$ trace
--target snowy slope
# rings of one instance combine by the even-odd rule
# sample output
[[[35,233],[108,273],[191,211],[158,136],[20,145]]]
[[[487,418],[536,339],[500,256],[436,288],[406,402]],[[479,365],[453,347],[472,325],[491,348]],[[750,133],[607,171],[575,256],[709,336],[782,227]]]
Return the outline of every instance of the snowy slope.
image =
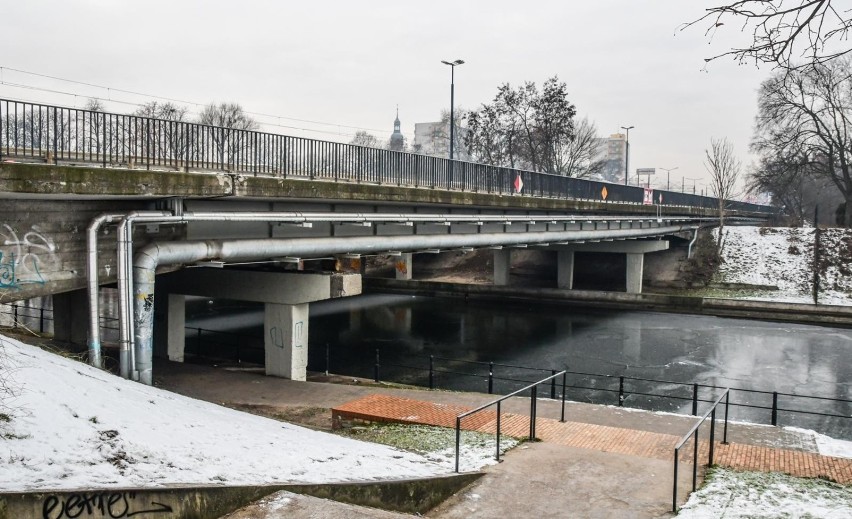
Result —
[[[85,487],[146,487],[179,484],[213,484],[246,485],[267,483],[355,481],[419,477],[451,472],[449,466],[435,464],[418,455],[375,444],[357,441],[227,409],[116,377],[76,361],[0,336],[0,364],[5,366],[18,395],[11,401],[4,401],[0,413],[0,490],[9,491],[36,489],[71,489]]]
[[[715,282],[777,286],[779,291],[751,299],[804,303],[811,303],[814,228],[732,227],[724,227],[721,253],[723,258]],[[852,231],[844,229],[827,229],[821,231],[821,247],[820,276],[821,290],[819,302],[823,304],[852,305]]]

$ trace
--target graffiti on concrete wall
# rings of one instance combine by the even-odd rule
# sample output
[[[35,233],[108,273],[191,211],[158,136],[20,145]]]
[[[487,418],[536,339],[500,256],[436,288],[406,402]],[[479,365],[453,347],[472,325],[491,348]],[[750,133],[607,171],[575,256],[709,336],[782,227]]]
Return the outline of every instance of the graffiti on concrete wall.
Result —
[[[20,234],[11,226],[3,223],[0,227],[0,288],[16,288],[28,284],[45,284],[44,272],[57,265],[58,259],[56,252],[56,247],[53,240],[42,234],[36,226],[31,227],[30,231]]]
[[[44,499],[42,507],[42,519],[56,519],[90,517],[105,518],[122,518],[138,516],[145,514],[170,514],[174,511],[171,506],[151,500],[149,503],[137,502],[136,492],[115,491],[113,492],[88,492],[59,495],[49,495]]]

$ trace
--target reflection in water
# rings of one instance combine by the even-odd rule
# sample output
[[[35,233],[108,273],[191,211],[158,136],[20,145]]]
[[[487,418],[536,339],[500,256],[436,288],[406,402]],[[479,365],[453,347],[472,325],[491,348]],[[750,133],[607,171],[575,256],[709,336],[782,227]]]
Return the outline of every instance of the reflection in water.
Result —
[[[682,382],[687,385],[625,381],[626,405],[683,412],[691,412],[692,383],[850,399],[850,362],[852,358],[852,330],[711,317],[639,312],[596,311],[530,302],[466,302],[462,300],[375,294],[311,304],[309,370],[325,371],[328,348],[330,372],[372,378],[378,349],[382,379],[427,386],[429,355],[453,360],[435,360],[437,387],[482,391],[487,389],[488,366],[469,363],[475,361],[541,368],[545,371],[496,366],[494,375],[502,379],[495,382],[495,392],[505,393],[526,384],[522,381],[545,377],[551,369]],[[849,420],[825,419],[820,426],[784,410],[797,409],[850,416],[850,404],[818,400],[797,400],[783,395],[779,396],[779,424],[816,427],[840,436],[852,434]],[[568,385],[591,389],[568,389],[570,399],[617,404],[617,392],[618,379],[572,375]],[[735,391],[731,402],[770,407],[772,396]],[[768,423],[770,411],[735,407],[732,416]],[[199,308],[188,308],[189,327],[218,309],[203,305]],[[243,341],[242,359],[263,363],[261,338],[252,360]],[[247,332],[258,326],[250,314],[240,314],[241,329]],[[701,400],[711,400],[719,392],[707,387],[698,392]],[[222,326],[221,313],[217,319],[204,320],[204,327]],[[677,399],[648,396],[638,393],[666,394]]]

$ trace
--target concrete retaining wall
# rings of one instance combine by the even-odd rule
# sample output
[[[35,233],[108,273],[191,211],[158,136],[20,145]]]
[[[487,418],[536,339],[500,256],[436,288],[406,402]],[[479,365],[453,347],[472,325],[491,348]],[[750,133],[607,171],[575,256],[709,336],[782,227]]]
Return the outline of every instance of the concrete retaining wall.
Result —
[[[0,494],[0,519],[42,518],[47,519],[96,518],[124,518],[129,517],[175,519],[216,519],[270,494],[282,490],[353,504],[413,514],[423,514],[480,477],[482,473],[468,473],[432,478],[383,482],[349,483],[318,485],[285,485],[189,488],[85,490],[54,492]]]
[[[767,302],[651,294],[629,294],[621,292],[609,292],[511,287],[487,285],[476,285],[419,281],[399,281],[391,279],[363,278],[363,292],[383,292],[410,293],[433,296],[504,300],[528,300],[543,301],[573,306],[707,315],[838,326],[852,326],[852,307]]]

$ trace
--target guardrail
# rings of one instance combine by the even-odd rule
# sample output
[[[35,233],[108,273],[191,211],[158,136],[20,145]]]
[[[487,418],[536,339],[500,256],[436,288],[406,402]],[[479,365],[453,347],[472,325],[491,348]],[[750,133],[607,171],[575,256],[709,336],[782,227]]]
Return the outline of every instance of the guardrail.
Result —
[[[699,441],[699,430],[709,416],[710,420],[708,467],[712,466],[714,455],[716,414],[716,409],[724,397],[725,401],[725,412],[724,423],[723,444],[727,444],[728,410],[730,389],[726,389],[718,398],[716,398],[713,402],[710,408],[690,430],[681,439],[676,445],[674,449],[673,474],[674,475],[673,486],[673,506],[672,511],[677,514],[678,478],[678,473],[680,450],[692,436],[694,437],[693,456],[692,491],[696,491],[697,485]]]
[[[549,381],[555,381],[557,377],[562,376],[562,381],[561,414],[560,421],[565,423],[565,371],[561,371],[502,397],[469,411],[460,414],[456,416],[455,439],[455,472],[459,473],[460,455],[461,424],[463,419],[480,412],[496,404],[496,455],[495,459],[499,462],[500,456],[501,414],[501,406],[502,402],[528,390],[530,391],[530,412],[529,441],[535,440],[535,436],[537,401],[537,390],[538,386]]]
[[[0,160],[5,157],[98,164],[102,166],[210,170],[301,179],[380,184],[508,195],[518,194],[515,181],[522,180],[524,196],[644,204],[645,191],[643,187],[573,178],[557,175],[346,144],[256,131],[212,126],[183,121],[167,120],[0,99]],[[654,202],[662,206],[699,208],[704,212],[714,212],[718,206],[716,198],[672,191],[654,190]],[[768,215],[776,212],[773,207],[730,200],[728,207],[731,211]]]

